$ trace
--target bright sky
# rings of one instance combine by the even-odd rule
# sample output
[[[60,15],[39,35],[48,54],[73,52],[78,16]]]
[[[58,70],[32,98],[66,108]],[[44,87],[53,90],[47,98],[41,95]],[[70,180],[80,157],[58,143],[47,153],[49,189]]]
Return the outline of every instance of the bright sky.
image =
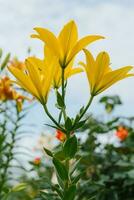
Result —
[[[107,40],[100,41],[90,45],[89,49],[96,55],[100,51],[104,50],[109,52],[111,56],[111,61],[113,68],[129,65],[134,65],[134,0],[72,0],[22,0],[0,0],[0,47],[3,48],[5,52],[12,52],[12,56],[17,55],[19,58],[24,59],[26,55],[26,51],[29,46],[32,47],[33,53],[39,56],[42,56],[42,47],[41,42],[31,39],[29,36],[32,32],[33,27],[38,26],[46,27],[50,29],[55,33],[58,33],[62,26],[70,19],[74,19],[78,25],[79,29],[79,35],[83,36],[87,34],[99,34],[105,36]],[[89,95],[89,90],[87,81],[84,74],[71,78],[69,84],[67,104],[68,102],[69,114],[74,114],[77,110],[79,105],[82,105],[87,102]],[[134,91],[133,93],[134,78],[130,78],[117,84],[110,89],[103,93],[103,95],[113,94],[121,96],[125,105],[117,110],[117,114],[122,114],[133,115],[134,109]],[[32,120],[38,122],[43,125],[44,121],[42,111],[39,105],[32,110]],[[93,103],[91,110],[97,114],[101,114],[101,106],[95,105],[101,96],[98,96],[95,103]],[[51,105],[55,99],[52,97],[49,105],[51,110],[53,110]]]

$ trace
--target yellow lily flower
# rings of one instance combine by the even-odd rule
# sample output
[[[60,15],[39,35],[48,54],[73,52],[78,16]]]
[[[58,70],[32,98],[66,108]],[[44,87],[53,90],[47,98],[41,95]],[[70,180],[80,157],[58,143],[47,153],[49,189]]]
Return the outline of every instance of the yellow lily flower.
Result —
[[[97,95],[105,90],[111,86],[115,83],[121,80],[131,76],[134,76],[134,74],[128,74],[128,72],[134,67],[130,66],[126,66],[119,69],[113,71],[110,67],[110,59],[108,53],[104,52],[99,53],[95,61],[92,55],[88,50],[84,49],[84,52],[86,56],[86,64],[85,64],[82,62],[79,63],[83,66],[84,66],[87,76],[90,86],[90,91],[92,96],[93,96]]]
[[[9,66],[8,68],[11,73],[15,76],[17,80],[16,83],[26,90],[34,96],[42,103],[47,102],[47,98],[52,84],[53,78],[55,71],[54,65],[55,61],[57,58],[53,58],[49,64],[48,66],[44,67],[44,62],[41,61],[41,60],[34,57],[29,57],[25,62],[25,70],[20,69],[13,66]]]
[[[53,33],[48,30],[47,29],[38,27],[33,29],[38,33],[36,34],[32,34],[31,37],[33,38],[37,38],[43,41],[50,50],[53,55],[57,56],[61,67],[64,68],[68,65],[78,52],[79,52],[85,47],[91,43],[99,39],[103,39],[104,37],[97,35],[90,35],[86,36],[79,40],[78,39],[78,34],[77,27],[74,21],[70,21],[64,26],[60,33],[58,37],[56,37]]]
[[[62,78],[62,70],[58,61],[56,59],[54,64],[55,68],[55,73],[53,77],[53,88],[57,88],[57,89],[61,86]],[[83,70],[83,69],[79,67],[75,68],[73,68],[74,58],[68,65],[65,69],[64,72],[64,77],[65,81],[70,77],[73,75],[77,74],[84,71]],[[50,61],[52,60],[53,55],[52,55],[50,50],[48,49],[50,48],[45,47],[44,54],[45,57],[44,62],[44,66],[42,64],[43,68],[44,68],[45,65],[46,66],[48,66]],[[43,61],[40,60],[40,62],[43,62]]]

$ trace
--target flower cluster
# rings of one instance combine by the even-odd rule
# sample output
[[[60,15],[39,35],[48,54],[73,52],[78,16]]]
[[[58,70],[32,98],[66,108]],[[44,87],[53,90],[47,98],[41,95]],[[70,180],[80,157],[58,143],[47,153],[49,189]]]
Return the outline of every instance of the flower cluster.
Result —
[[[82,72],[83,70],[81,67],[73,68],[74,60],[76,56],[83,48],[86,57],[86,65],[83,61],[79,63],[84,67],[90,86],[90,92],[92,96],[94,96],[102,92],[118,81],[130,76],[133,76],[133,74],[127,74],[132,68],[131,66],[127,66],[113,71],[110,66],[110,59],[108,53],[104,52],[99,53],[95,61],[92,55],[88,50],[84,49],[88,45],[100,39],[104,39],[104,36],[94,35],[89,35],[82,38],[78,40],[78,34],[77,27],[74,21],[71,21],[65,25],[57,37],[53,33],[46,29],[38,27],[34,29],[38,34],[32,34],[32,38],[37,38],[41,40],[44,44],[44,58],[40,59],[35,57],[30,57],[26,59],[25,64],[25,68],[23,64],[18,66],[14,64],[9,67],[10,72],[17,78],[17,82],[21,87],[25,89],[38,99],[42,103],[46,103],[51,88],[59,88],[61,85],[62,73],[62,69],[64,69],[64,80],[66,80],[71,76],[78,73]]]

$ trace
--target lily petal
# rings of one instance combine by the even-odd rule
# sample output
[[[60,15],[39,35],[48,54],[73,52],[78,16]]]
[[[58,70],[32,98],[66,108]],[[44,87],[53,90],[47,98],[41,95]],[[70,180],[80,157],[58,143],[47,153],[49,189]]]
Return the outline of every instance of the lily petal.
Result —
[[[27,60],[25,61],[27,69],[28,69],[29,75],[31,79],[31,81],[32,81],[40,96],[42,96],[43,95],[41,91],[42,91],[41,78],[39,74],[39,71],[36,65],[36,63],[34,63],[32,58],[27,58],[29,59],[25,59]]]
[[[74,68],[72,69],[66,73],[65,74],[65,80],[67,80],[67,78],[71,77],[73,75],[83,72],[83,69],[81,68]]]
[[[39,99],[39,97],[38,93],[31,80],[28,76],[29,75],[26,75],[20,70],[14,67],[8,67],[9,71],[18,79],[17,83],[23,88],[28,91],[34,96]]]
[[[61,31],[58,38],[61,45],[63,57],[66,56],[67,56],[68,53],[70,49],[72,49],[75,44],[76,44],[78,37],[77,27],[74,21],[71,21],[65,25]]]
[[[97,80],[96,84],[98,84],[102,78],[106,73],[110,71],[109,64],[110,64],[110,60],[109,56],[107,52],[103,52],[99,53],[96,59],[95,68],[95,79]]]
[[[131,75],[127,74],[133,67],[131,66],[125,66],[127,67],[123,67],[119,69],[112,71],[105,75],[103,79],[100,83],[97,88],[97,94],[105,90],[115,83],[127,77],[132,76],[132,73]]]
[[[31,35],[32,38],[37,38],[43,41],[53,53],[54,55],[59,56],[60,56],[60,52],[61,54],[60,50],[60,48],[61,50],[60,45],[57,39],[53,33],[48,30],[44,28],[40,28],[38,27],[33,29],[38,33],[38,35],[34,34]]]
[[[86,64],[83,65],[85,69],[87,74],[88,80],[89,81],[91,90],[92,90],[95,84],[95,80],[96,82],[94,75],[95,77],[95,66],[94,68],[95,64],[95,61],[92,55],[88,50],[85,49],[83,50],[86,56],[86,63],[88,64],[84,65]]]
[[[68,61],[68,62],[80,51],[85,47],[91,43],[95,41],[100,39],[104,39],[104,37],[103,36],[95,35],[90,35],[88,36],[87,36],[79,40],[73,48],[70,53],[67,59]]]

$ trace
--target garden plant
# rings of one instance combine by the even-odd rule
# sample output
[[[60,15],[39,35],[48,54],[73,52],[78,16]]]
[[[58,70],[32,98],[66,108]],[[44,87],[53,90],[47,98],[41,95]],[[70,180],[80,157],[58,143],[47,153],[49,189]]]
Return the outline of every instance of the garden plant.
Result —
[[[117,177],[121,182],[124,188],[124,177],[117,173],[115,178],[112,177],[112,171],[116,166],[119,155],[118,152],[122,152],[126,148],[122,147],[114,148],[110,144],[99,148],[99,144],[96,144],[96,133],[107,133],[111,130],[120,127],[116,135],[123,140],[127,137],[127,131],[122,124],[115,125],[119,119],[107,122],[98,122],[86,114],[95,97],[119,81],[129,77],[133,77],[134,75],[131,71],[134,67],[130,66],[125,66],[116,70],[112,70],[108,53],[104,51],[99,53],[95,58],[92,54],[86,47],[97,40],[104,39],[104,37],[99,35],[88,35],[80,39],[78,37],[77,27],[74,21],[70,21],[63,27],[58,36],[56,36],[47,29],[38,27],[35,28],[36,33],[30,37],[40,39],[44,47],[43,51],[44,57],[41,59],[34,56],[27,57],[24,63],[18,65],[13,62],[9,62],[7,67],[10,72],[16,79],[13,81],[6,83],[15,84],[33,96],[28,98],[13,91],[13,99],[16,103],[17,121],[11,138],[12,142],[7,147],[5,153],[7,161],[3,168],[5,170],[0,175],[1,179],[0,185],[2,189],[5,181],[5,173],[7,173],[7,165],[13,157],[11,151],[13,148],[15,134],[19,126],[16,124],[24,117],[19,113],[23,112],[22,106],[22,102],[28,101],[33,98],[37,100],[42,106],[51,123],[46,125],[54,129],[60,142],[60,144],[52,150],[48,149],[44,146],[44,152],[51,158],[52,165],[41,171],[39,165],[41,165],[40,159],[36,159],[33,165],[38,175],[39,179],[33,187],[37,193],[31,197],[24,197],[28,199],[45,200],[77,200],[81,199],[85,200],[94,199],[103,200],[123,198],[123,194],[118,194],[117,190],[119,190],[117,185],[113,183]],[[70,77],[79,73],[82,76],[86,75],[89,85],[89,98],[86,105],[79,108],[77,113],[73,118],[68,115],[68,108],[66,104],[68,83]],[[109,112],[113,109],[116,104],[120,104],[118,98],[110,98],[106,97],[100,100]],[[56,115],[50,112],[48,106],[51,91],[56,97],[54,102]],[[87,129],[90,133],[85,142],[81,143],[76,134],[79,130],[82,132]],[[8,197],[6,190],[1,189],[1,199],[11,199],[16,200],[16,197]],[[51,180],[52,176],[53,168],[57,178],[54,183],[46,184],[47,178]],[[22,189],[19,199],[23,194],[23,189],[29,186],[21,184],[13,190],[16,191]],[[81,52],[84,56],[84,59],[79,61],[76,68],[76,55]],[[2,107],[7,103],[7,99],[2,98]],[[0,145],[0,154],[4,155],[3,152],[5,148]],[[42,177],[45,172],[50,175],[47,177]],[[5,134],[5,121],[2,125]],[[1,134],[4,139],[1,139],[0,142],[5,139],[5,135]],[[4,164],[5,158],[0,157]],[[108,169],[109,175],[104,174]],[[102,168],[103,162],[105,163],[105,168]],[[81,92],[77,87],[75,91]],[[4,82],[3,87],[5,83],[5,79],[0,80]],[[118,168],[122,167],[118,162]],[[23,176],[23,182],[27,181]],[[109,185],[113,185],[111,190]],[[112,163],[112,167],[108,165]],[[30,181],[26,183],[32,184]],[[88,174],[87,167],[89,171]]]

